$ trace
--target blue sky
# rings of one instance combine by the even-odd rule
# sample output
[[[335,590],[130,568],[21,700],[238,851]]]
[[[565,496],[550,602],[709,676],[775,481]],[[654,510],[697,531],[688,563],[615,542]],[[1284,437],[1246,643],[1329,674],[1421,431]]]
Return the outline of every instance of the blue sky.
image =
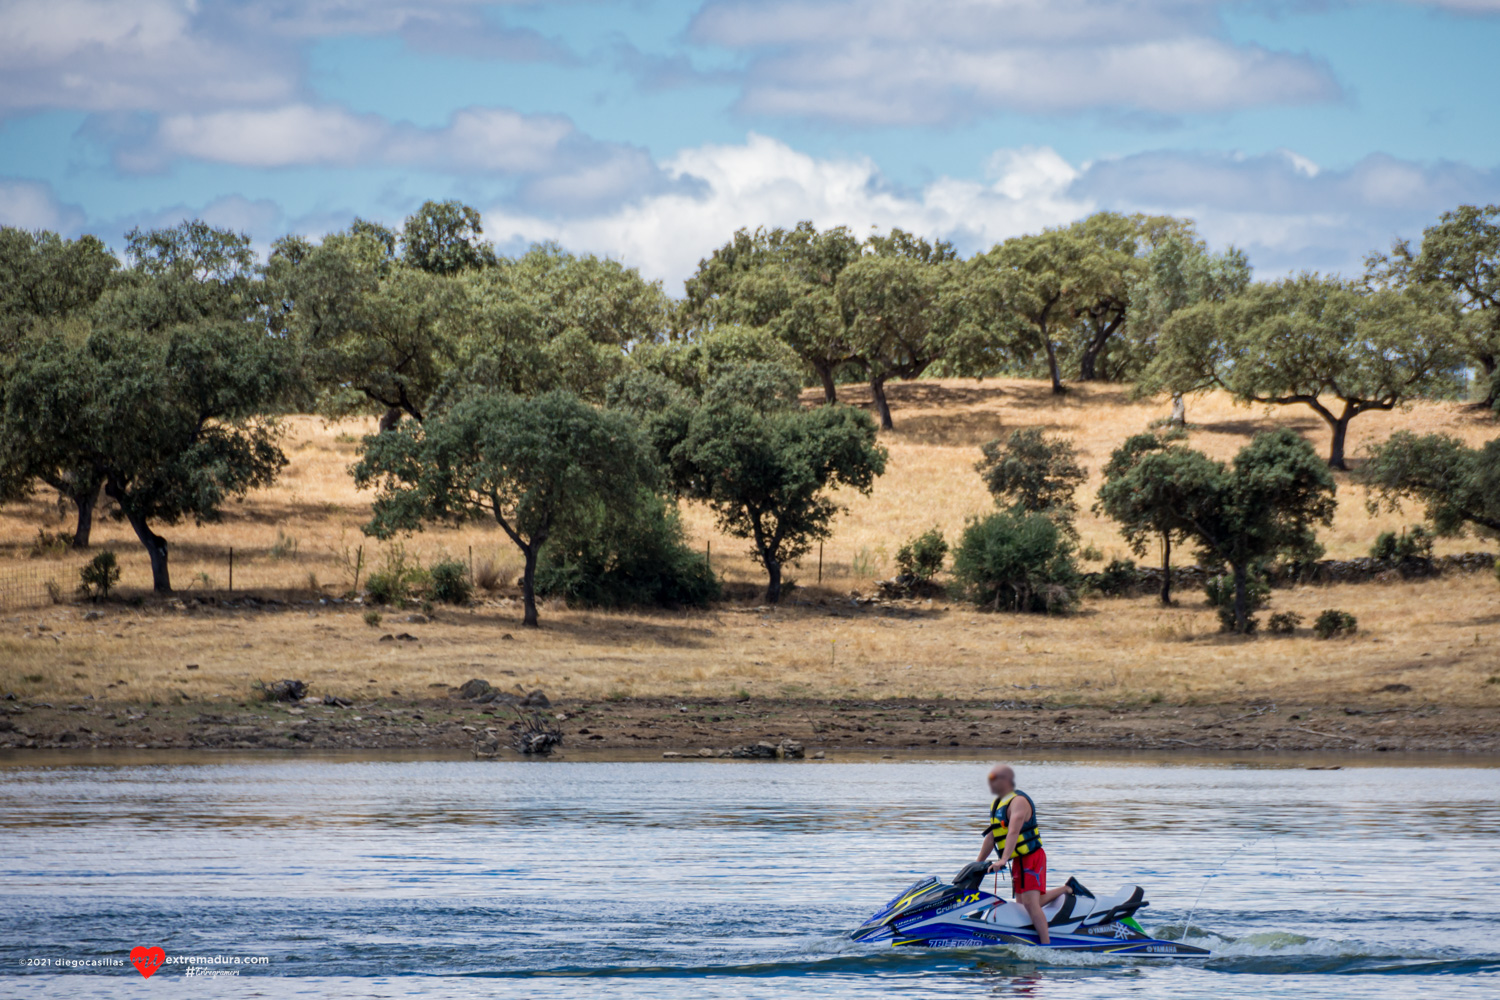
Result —
[[[397,223],[424,199],[458,197],[483,210],[487,235],[510,252],[542,238],[624,259],[676,292],[696,261],[740,226],[797,222],[904,228],[952,239],[965,251],[1104,209],[1191,215],[1212,244],[1245,247],[1263,277],[1301,268],[1354,271],[1365,254],[1419,230],[1455,204],[1500,202],[1500,0],[1373,3],[1176,0],[863,0],[491,3],[440,0],[0,0],[0,223],[95,233],[116,244],[126,228],[200,216],[250,232],[262,245],[286,232],[320,233],[360,216]]]

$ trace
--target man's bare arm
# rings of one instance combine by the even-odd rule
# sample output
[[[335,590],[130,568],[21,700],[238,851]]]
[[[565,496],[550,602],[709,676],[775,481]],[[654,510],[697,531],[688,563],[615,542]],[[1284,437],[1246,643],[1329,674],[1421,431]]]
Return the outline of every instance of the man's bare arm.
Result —
[[[992,833],[986,833],[982,843],[981,850],[977,859],[977,863],[981,863],[985,861],[994,848],[994,838]]]

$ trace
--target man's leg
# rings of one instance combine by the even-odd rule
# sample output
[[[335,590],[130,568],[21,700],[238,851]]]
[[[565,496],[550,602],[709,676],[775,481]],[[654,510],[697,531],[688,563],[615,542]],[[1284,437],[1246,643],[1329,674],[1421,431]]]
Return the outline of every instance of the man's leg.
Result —
[[[1019,901],[1029,914],[1036,930],[1041,944],[1046,945],[1050,943],[1050,934],[1047,924],[1047,920],[1042,908],[1041,898],[1042,894],[1036,890],[1027,890],[1020,894]]]
[[[1040,906],[1044,907],[1049,905],[1059,897],[1065,894],[1072,894],[1072,890],[1065,886],[1063,887],[1055,888],[1041,894],[1039,901]]]

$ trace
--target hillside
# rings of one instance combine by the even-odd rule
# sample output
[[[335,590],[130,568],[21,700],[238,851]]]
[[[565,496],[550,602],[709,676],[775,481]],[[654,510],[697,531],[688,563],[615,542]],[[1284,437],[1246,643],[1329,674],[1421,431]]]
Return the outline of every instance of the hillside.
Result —
[[[1112,526],[1089,512],[1100,468],[1117,442],[1166,412],[1162,402],[1131,403],[1125,388],[1084,386],[1056,399],[1038,381],[954,379],[897,385],[890,390],[897,428],[881,438],[890,450],[889,469],[869,498],[854,497],[824,551],[821,587],[815,553],[790,573],[802,586],[779,611],[756,612],[759,573],[738,541],[717,534],[705,510],[686,511],[688,528],[732,586],[734,599],[709,613],[600,613],[544,606],[540,633],[522,633],[518,608],[502,592],[472,611],[440,610],[430,624],[408,625],[400,612],[371,629],[354,606],[315,603],[349,589],[350,561],[362,546],[366,573],[393,549],[360,535],[369,497],[355,492],[346,471],[369,424],[297,417],[286,420],[289,467],[279,484],[229,509],[222,524],[166,528],[180,600],[228,598],[228,548],[234,547],[234,588],[292,602],[271,610],[111,605],[103,621],[82,622],[85,607],[8,609],[0,631],[0,689],[65,698],[90,693],[105,699],[120,680],[135,697],[181,691],[192,698],[243,697],[252,679],[300,675],[320,693],[358,694],[374,683],[410,693],[475,675],[569,695],[722,696],[742,691],[788,697],[998,696],[1019,689],[1085,701],[1168,699],[1367,698],[1500,705],[1496,649],[1500,642],[1500,588],[1487,573],[1404,583],[1304,587],[1276,592],[1271,610],[1347,609],[1360,617],[1361,634],[1347,641],[1222,637],[1198,593],[1182,593],[1180,608],[1162,609],[1151,598],[1091,599],[1077,615],[1056,618],[983,614],[942,601],[856,608],[847,598],[893,572],[892,555],[904,539],[935,524],[954,538],[966,518],[992,506],[972,468],[980,443],[1015,428],[1038,425],[1073,439],[1093,478],[1080,494],[1082,538],[1106,559],[1129,553]],[[1304,408],[1246,409],[1219,395],[1190,400],[1191,445],[1228,458],[1257,430],[1283,422],[1325,445],[1324,426]],[[38,528],[70,529],[49,498],[0,510],[0,580],[54,579],[71,590],[79,559],[71,555],[28,558]],[[1423,403],[1401,412],[1364,414],[1351,425],[1351,454],[1399,429],[1451,432],[1477,444],[1497,431],[1492,420],[1453,404]],[[442,555],[495,563],[512,579],[519,562],[498,527],[477,525],[425,532],[403,542],[407,554],[428,562]],[[1339,513],[1322,540],[1333,557],[1364,555],[1377,532],[1418,521],[1419,513],[1369,515],[1364,494],[1340,474]],[[147,563],[124,524],[102,519],[94,539],[119,551],[126,595],[147,593]],[[1469,538],[1440,542],[1439,552],[1489,548],[1494,543]],[[379,643],[381,634],[414,633],[411,643]],[[846,400],[867,404],[867,390],[845,387]],[[1391,683],[1412,691],[1379,693]]]

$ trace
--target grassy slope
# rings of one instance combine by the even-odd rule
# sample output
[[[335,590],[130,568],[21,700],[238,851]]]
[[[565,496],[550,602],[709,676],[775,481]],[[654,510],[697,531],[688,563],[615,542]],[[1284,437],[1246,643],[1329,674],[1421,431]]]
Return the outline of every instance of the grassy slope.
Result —
[[[1081,614],[1060,619],[982,615],[943,603],[848,615],[839,598],[893,572],[892,556],[903,539],[936,523],[953,538],[967,517],[991,507],[972,465],[983,440],[1035,424],[1073,438],[1093,477],[1080,493],[1082,539],[1109,557],[1129,554],[1111,525],[1088,512],[1102,465],[1117,442],[1165,413],[1161,402],[1133,403],[1120,387],[1081,387],[1057,400],[1038,382],[945,380],[896,386],[892,391],[897,430],[884,436],[892,461],[871,497],[853,497],[824,552],[823,587],[816,588],[816,554],[791,572],[804,586],[801,601],[769,616],[753,612],[753,598],[702,614],[599,614],[548,607],[541,634],[520,631],[518,610],[502,599],[473,612],[444,612],[433,625],[407,625],[394,615],[374,631],[353,610],[183,615],[152,607],[111,610],[103,621],[82,622],[80,609],[10,610],[0,622],[0,688],[26,693],[107,696],[111,682],[127,679],[132,694],[235,695],[254,677],[304,676],[325,693],[395,687],[408,692],[478,674],[567,694],[728,694],[743,688],[762,695],[994,696],[1023,689],[1089,700],[1303,698],[1364,696],[1390,682],[1411,685],[1412,697],[1453,704],[1500,705],[1500,684],[1485,683],[1500,667],[1500,587],[1487,575],[1407,584],[1308,588],[1277,592],[1272,608],[1312,614],[1338,606],[1359,616],[1363,632],[1351,642],[1320,643],[1308,637],[1243,641],[1219,637],[1197,594],[1184,594],[1181,608],[1161,609],[1150,598],[1090,601]],[[235,588],[281,589],[301,601],[314,583],[333,594],[349,586],[344,555],[362,544],[367,564],[379,564],[387,547],[360,537],[369,497],[355,492],[346,473],[366,424],[288,420],[289,468],[279,484],[230,509],[221,525],[170,527],[174,582],[189,594],[227,584],[227,547],[235,547]],[[1305,408],[1247,409],[1210,395],[1190,401],[1191,445],[1227,459],[1258,429],[1288,423],[1325,448],[1326,428]],[[71,587],[78,558],[27,559],[36,527],[68,528],[49,501],[0,509],[0,573],[45,574]],[[1351,425],[1350,455],[1399,428],[1448,431],[1477,444],[1496,433],[1494,422],[1450,404],[1422,404],[1404,412],[1363,414]],[[1333,557],[1365,554],[1376,532],[1418,520],[1419,513],[1369,515],[1363,493],[1341,476],[1340,513],[1322,539]],[[497,527],[431,530],[405,542],[406,550],[427,562],[444,553],[495,562],[511,577],[520,564]],[[706,510],[688,510],[686,523],[698,543],[711,543],[715,567],[747,595],[761,578],[739,541],[718,535]],[[118,549],[127,591],[148,585],[147,563],[125,525],[105,520],[95,528],[95,542]],[[377,643],[381,632],[418,634],[420,643]],[[1465,538],[1442,543],[1439,552],[1487,545]],[[868,403],[868,393],[852,386],[843,393],[850,402]]]

